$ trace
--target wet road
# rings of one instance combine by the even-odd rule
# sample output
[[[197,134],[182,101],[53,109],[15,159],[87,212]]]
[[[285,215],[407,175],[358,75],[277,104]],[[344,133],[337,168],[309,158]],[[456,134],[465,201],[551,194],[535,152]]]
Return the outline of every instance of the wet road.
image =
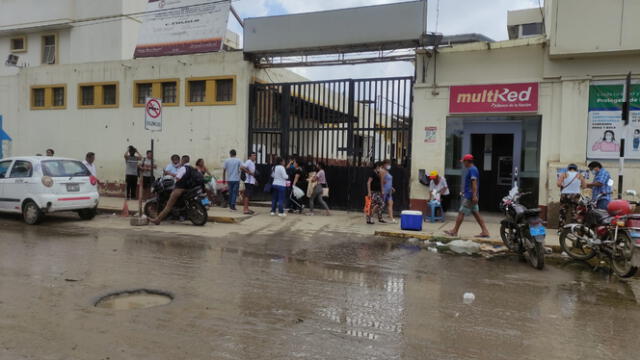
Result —
[[[291,233],[223,239],[191,238],[149,232],[96,230],[50,225],[29,228],[14,220],[0,219],[0,359],[456,359],[630,359],[640,355],[640,284],[637,278],[627,283],[579,264],[556,263],[541,273],[508,256],[489,260],[430,253],[403,246],[395,247],[385,239],[348,238],[343,234],[318,234],[308,242]],[[175,295],[170,305],[137,310],[111,310],[92,306],[100,296],[119,290],[140,288],[159,289]],[[476,301],[469,305],[463,303],[463,293],[474,292]]]

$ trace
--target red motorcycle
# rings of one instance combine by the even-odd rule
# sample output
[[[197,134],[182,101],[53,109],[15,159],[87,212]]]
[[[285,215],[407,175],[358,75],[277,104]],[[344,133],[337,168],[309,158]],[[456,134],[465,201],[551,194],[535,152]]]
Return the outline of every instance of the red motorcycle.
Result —
[[[564,252],[574,259],[587,261],[597,256],[602,259],[608,260],[612,270],[620,277],[625,278],[634,276],[640,266],[640,214],[633,214],[632,205],[639,205],[637,201],[615,200],[610,202],[607,210],[603,210],[596,207],[597,199],[582,198],[576,209],[576,223],[566,225],[562,230],[560,236],[560,244]],[[636,195],[635,191],[627,191],[628,195]]]

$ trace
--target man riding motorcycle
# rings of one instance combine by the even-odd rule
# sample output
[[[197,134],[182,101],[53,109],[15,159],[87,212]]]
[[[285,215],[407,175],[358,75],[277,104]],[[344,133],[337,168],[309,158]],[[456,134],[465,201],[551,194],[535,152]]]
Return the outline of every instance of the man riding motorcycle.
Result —
[[[189,155],[184,155],[181,160],[179,168],[176,175],[176,182],[175,187],[172,191],[166,205],[160,214],[154,219],[149,219],[149,221],[157,225],[159,225],[171,212],[175,204],[184,192],[198,185],[197,182],[199,182],[198,178],[202,181],[202,176],[197,170],[189,165],[190,159]],[[196,173],[200,174],[199,178]]]

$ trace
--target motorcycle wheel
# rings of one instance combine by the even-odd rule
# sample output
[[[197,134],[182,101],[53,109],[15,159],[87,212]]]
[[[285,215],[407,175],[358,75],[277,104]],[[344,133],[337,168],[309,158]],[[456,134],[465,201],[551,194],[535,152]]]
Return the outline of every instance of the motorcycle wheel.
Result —
[[[206,209],[202,203],[198,201],[192,201],[189,205],[187,212],[187,216],[192,223],[197,226],[202,226],[206,224],[208,220],[208,214]]]
[[[587,228],[583,228],[583,226],[576,226],[573,228],[567,228],[563,229],[560,235],[559,240],[562,250],[572,258],[578,260],[587,261],[596,256],[596,252],[590,247],[586,247],[586,241],[583,240],[584,236],[591,236],[594,232]],[[585,235],[581,235],[583,232]]]
[[[508,249],[514,252],[518,252],[519,248],[517,240],[518,233],[517,229],[514,228],[505,224],[502,224],[500,230],[500,235],[503,242]]]
[[[527,248],[526,253],[526,258],[530,265],[536,269],[541,270],[544,268],[545,254],[545,250],[543,244],[528,236],[526,241],[530,242],[534,246]]]
[[[637,272],[638,268],[631,265],[631,260],[633,253],[633,243],[630,237],[623,231],[619,231],[612,251],[611,262],[611,266],[616,275],[622,278],[626,278],[634,276]]]
[[[159,213],[158,204],[156,200],[150,200],[145,203],[144,210],[144,214],[149,218],[155,218],[157,217]]]

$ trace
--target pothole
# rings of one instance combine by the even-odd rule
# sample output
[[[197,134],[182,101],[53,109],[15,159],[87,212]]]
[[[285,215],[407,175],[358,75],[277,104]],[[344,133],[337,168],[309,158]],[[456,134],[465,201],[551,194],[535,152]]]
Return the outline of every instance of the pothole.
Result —
[[[109,294],[102,297],[95,302],[94,306],[100,308],[118,310],[127,310],[148,308],[166,305],[170,304],[173,300],[173,296],[166,292],[156,290],[140,289],[135,290],[128,290]]]

